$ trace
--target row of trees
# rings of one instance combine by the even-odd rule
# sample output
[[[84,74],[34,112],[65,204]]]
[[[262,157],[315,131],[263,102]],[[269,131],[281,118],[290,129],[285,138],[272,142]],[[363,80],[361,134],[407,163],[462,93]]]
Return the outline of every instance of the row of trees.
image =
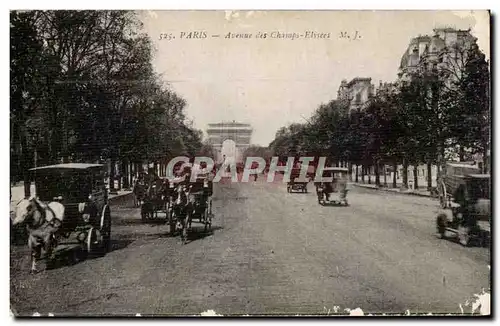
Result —
[[[185,116],[185,101],[168,88],[154,72],[152,65],[152,45],[149,37],[141,32],[142,25],[135,12],[123,11],[13,11],[10,16],[11,98],[10,114],[11,128],[11,175],[14,180],[27,179],[27,169],[34,166],[65,162],[83,162],[112,161],[111,180],[113,180],[115,162],[121,164],[124,172],[135,165],[139,170],[143,162],[158,162],[173,156],[184,154],[192,155],[201,148],[202,132],[194,129]]]
[[[362,166],[361,177],[364,183],[365,170],[374,170],[376,184],[380,185],[381,166],[390,165],[395,172],[399,164],[403,165],[403,186],[407,188],[409,164],[414,166],[414,185],[418,188],[417,165],[427,164],[427,179],[428,187],[432,187],[431,172],[431,165],[442,166],[443,162],[455,154],[462,161],[472,159],[472,155],[478,153],[486,157],[489,149],[490,139],[490,123],[489,68],[484,56],[474,43],[459,56],[462,64],[417,69],[408,74],[406,81],[401,81],[379,91],[371,98],[363,109],[349,111],[349,101],[334,100],[319,107],[307,123],[291,125],[280,129],[270,146],[274,155],[283,156],[326,156],[343,166],[351,168],[356,164],[356,182],[358,182],[358,165]],[[393,187],[396,187],[396,176],[394,172]]]

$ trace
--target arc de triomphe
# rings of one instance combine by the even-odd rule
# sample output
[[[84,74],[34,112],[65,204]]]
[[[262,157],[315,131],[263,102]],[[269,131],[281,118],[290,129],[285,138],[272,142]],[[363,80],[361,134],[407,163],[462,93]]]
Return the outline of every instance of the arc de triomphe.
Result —
[[[208,137],[208,142],[215,150],[217,154],[216,160],[221,163],[222,159],[222,154],[223,144],[226,140],[230,140],[234,141],[236,148],[235,156],[233,159],[237,162],[241,162],[243,152],[249,147],[253,130],[250,124],[234,122],[225,122],[208,124],[208,129],[206,130]]]

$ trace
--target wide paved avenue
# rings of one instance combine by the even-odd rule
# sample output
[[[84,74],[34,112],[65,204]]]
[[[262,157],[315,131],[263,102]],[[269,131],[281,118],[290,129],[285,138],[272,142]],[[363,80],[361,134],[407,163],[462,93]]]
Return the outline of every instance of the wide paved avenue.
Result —
[[[307,194],[286,192],[286,185],[279,183],[267,183],[260,179],[256,182],[216,184],[214,191],[214,231],[210,234],[203,234],[200,226],[193,223],[194,232],[189,243],[183,246],[178,238],[170,238],[168,224],[141,224],[139,209],[133,208],[131,201],[120,206],[112,206],[113,224],[112,234],[113,248],[106,256],[75,262],[70,258],[64,260],[61,267],[29,276],[29,258],[27,248],[14,245],[11,250],[11,303],[19,314],[91,315],[110,314],[198,314],[211,308],[220,314],[321,314],[335,306],[353,309],[359,307],[366,313],[404,313],[407,309],[414,313],[460,313],[459,306],[482,288],[489,288],[489,248],[474,247],[466,248],[450,240],[439,240],[435,234],[435,219],[439,202],[429,198],[409,196],[356,188],[349,193],[349,207],[330,207],[318,205],[312,183]]]

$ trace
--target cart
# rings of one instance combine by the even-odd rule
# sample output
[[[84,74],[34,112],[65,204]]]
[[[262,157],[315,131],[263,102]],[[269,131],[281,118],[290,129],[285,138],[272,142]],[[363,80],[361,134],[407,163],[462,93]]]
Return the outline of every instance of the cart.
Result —
[[[308,181],[297,181],[299,180],[300,172],[300,168],[294,168],[291,173],[290,181],[287,184],[287,192],[290,193],[297,191],[304,193],[307,193],[308,191],[307,189]]]
[[[457,189],[459,185],[463,184],[463,176],[469,174],[481,174],[480,168],[472,163],[463,162],[457,163],[452,162],[448,162],[445,166],[443,170],[438,177],[437,183],[437,187],[438,195],[441,207],[446,209],[451,207],[454,200],[453,195]]]
[[[108,201],[108,196],[104,180],[104,166],[99,164],[70,163],[39,167],[30,170],[35,181],[35,187],[38,200],[45,204],[56,201],[61,203],[64,207],[64,219],[56,235],[56,244],[60,237],[69,238],[71,234],[76,233],[79,244],[85,248],[90,254],[107,252],[110,248],[111,226],[111,213]]]
[[[464,246],[468,246],[473,239],[483,239],[483,233],[478,223],[479,221],[489,222],[491,227],[491,182],[489,174],[468,174],[457,178],[458,182],[452,197],[453,201],[450,205],[448,210],[443,210],[436,218],[437,231],[440,238],[445,238],[446,231],[454,233],[457,236],[460,243]]]
[[[204,225],[204,232],[210,231],[212,227],[212,218],[213,220],[212,206],[213,184],[209,177],[202,177],[193,182],[186,181],[180,182],[172,182],[171,186],[174,190],[170,198],[169,221],[171,233],[173,235],[180,231],[182,243],[187,243],[188,233],[192,231],[192,223],[196,222]]]
[[[344,206],[348,206],[347,195],[348,191],[347,186],[347,180],[348,168],[343,168],[338,167],[334,168],[331,168],[324,173],[329,177],[333,177],[333,181],[328,183],[324,182],[315,182],[316,192],[319,204],[321,205]],[[338,194],[338,198],[332,200],[330,197],[332,193]]]
[[[168,218],[168,212],[170,187],[168,179],[162,179],[158,178],[150,183],[147,189],[143,198],[139,203],[140,204],[141,218],[143,222],[146,222],[154,220],[163,219],[164,222],[167,222]]]

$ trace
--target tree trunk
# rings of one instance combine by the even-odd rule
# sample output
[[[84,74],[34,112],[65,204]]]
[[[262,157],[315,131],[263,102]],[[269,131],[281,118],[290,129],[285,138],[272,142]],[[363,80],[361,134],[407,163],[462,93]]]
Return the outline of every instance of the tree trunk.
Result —
[[[122,173],[123,187],[124,189],[128,189],[130,188],[129,177],[129,173],[128,169],[129,165],[127,161],[123,159],[122,164]]]
[[[465,153],[464,148],[461,144],[459,147],[459,161],[461,162],[465,161]]]
[[[29,173],[30,163],[28,150],[26,134],[24,129],[25,128],[21,129],[20,141],[21,145],[21,165],[22,173],[24,184],[24,196],[27,200],[31,195],[31,182]]]
[[[428,191],[431,191],[432,187],[432,162],[429,160],[427,163],[427,185]]]
[[[387,171],[386,164],[384,164],[382,165],[383,169],[383,182],[384,182],[383,186],[387,188],[387,173],[386,173]]]
[[[418,164],[414,164],[413,168],[414,182],[414,189],[417,190],[419,186],[418,183]]]
[[[358,166],[356,163],[355,170],[355,183],[358,183],[358,178],[359,174],[358,170]]]
[[[133,164],[130,160],[128,163],[128,177],[127,175],[129,182],[129,188],[132,188],[133,184]]]
[[[408,163],[407,159],[403,159],[403,169],[402,174],[403,172],[402,179],[402,187],[403,189],[407,189],[408,187]]]
[[[393,166],[393,174],[392,187],[395,188],[397,187],[397,168],[398,166],[396,161],[394,161]]]
[[[379,166],[379,162],[377,161],[374,166],[375,180],[375,185],[378,187],[380,187],[380,181]]]
[[[361,180],[364,185],[365,182],[365,166],[363,163],[361,166]]]
[[[486,174],[490,172],[490,160],[488,156],[488,144],[486,143],[482,145],[484,146],[484,150],[482,154],[483,158],[483,164],[482,173]]]
[[[117,189],[118,191],[122,190],[122,186],[123,168],[123,164],[121,160],[119,160],[116,165],[116,167],[118,170],[116,173],[117,185],[118,189]]]
[[[115,194],[117,193],[114,186],[115,176],[115,163],[116,163],[114,159],[111,159],[110,163],[109,180],[109,193],[111,194]]]
[[[348,169],[349,181],[352,182],[352,163],[350,162],[347,163]]]
[[[372,167],[370,164],[366,169],[367,173],[366,173],[368,177],[368,184],[371,184],[371,173]]]

